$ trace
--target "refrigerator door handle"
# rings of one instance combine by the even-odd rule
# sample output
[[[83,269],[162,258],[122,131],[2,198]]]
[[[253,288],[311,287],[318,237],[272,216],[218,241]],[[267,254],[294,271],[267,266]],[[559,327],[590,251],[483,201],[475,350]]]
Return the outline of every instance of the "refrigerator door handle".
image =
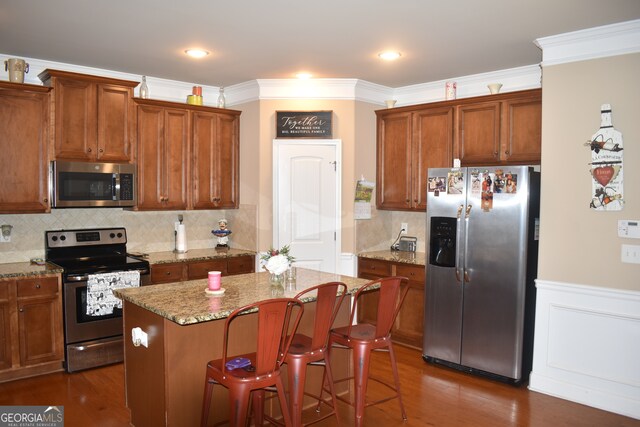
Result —
[[[457,211],[456,230],[456,240],[455,245],[456,243],[455,268],[455,273],[457,282],[462,282],[461,273],[460,250],[460,239],[461,223],[460,225],[463,209],[464,211],[464,204],[460,204]]]
[[[464,237],[465,235],[464,250],[464,265],[462,269],[463,273],[464,282],[468,283],[471,281],[469,275],[468,271],[466,268],[467,250],[468,246],[469,226],[470,214],[472,207],[470,203],[466,208],[465,215],[465,230]]]

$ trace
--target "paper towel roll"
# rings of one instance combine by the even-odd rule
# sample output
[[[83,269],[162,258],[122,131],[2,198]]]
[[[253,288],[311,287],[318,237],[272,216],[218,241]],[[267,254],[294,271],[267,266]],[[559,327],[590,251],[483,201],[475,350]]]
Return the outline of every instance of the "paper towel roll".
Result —
[[[187,250],[187,244],[186,231],[185,224],[177,224],[176,229],[176,249],[175,247],[176,252],[186,252]]]

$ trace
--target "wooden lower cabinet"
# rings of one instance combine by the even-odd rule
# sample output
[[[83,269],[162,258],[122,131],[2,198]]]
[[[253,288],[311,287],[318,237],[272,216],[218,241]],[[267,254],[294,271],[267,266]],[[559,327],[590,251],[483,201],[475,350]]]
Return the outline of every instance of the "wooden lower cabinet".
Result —
[[[0,280],[0,382],[62,370],[62,364],[64,357],[63,346],[61,281],[58,276],[37,277],[14,280]]]
[[[203,279],[207,277],[209,271],[221,271],[223,276],[248,273],[254,272],[255,257],[252,254],[234,257],[213,259],[171,263],[156,264],[151,266],[151,280],[152,284],[166,283],[189,280]]]
[[[425,277],[425,266],[419,265],[402,263],[377,259],[358,258],[358,277],[373,280],[390,276],[403,276],[409,278],[409,290],[392,329],[392,342],[409,346],[414,348],[421,349],[423,344],[424,293]],[[374,308],[380,293],[375,291],[365,295],[358,309],[358,321],[373,321],[375,317]]]

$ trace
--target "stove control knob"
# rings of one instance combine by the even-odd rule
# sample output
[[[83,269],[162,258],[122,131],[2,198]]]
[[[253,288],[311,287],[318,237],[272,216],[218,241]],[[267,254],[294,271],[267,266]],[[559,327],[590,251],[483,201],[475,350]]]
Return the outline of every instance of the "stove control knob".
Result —
[[[124,235],[120,232],[118,233],[117,234],[118,238],[122,238],[123,236]]]
[[[52,241],[54,241],[54,242],[58,240],[58,237],[54,235],[53,237],[52,235]]]
[[[109,233],[111,234],[109,235],[111,239],[115,238],[115,233],[111,232],[113,233]]]
[[[60,238],[61,241],[65,241],[66,240],[66,236],[65,235],[61,235]]]

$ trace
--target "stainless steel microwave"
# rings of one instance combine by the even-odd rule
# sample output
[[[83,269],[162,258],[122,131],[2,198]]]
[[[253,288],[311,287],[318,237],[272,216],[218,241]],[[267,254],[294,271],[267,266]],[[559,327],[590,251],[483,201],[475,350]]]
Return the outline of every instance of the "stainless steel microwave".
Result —
[[[131,207],[136,205],[137,198],[136,179],[136,166],[132,164],[116,163],[102,163],[59,161],[51,161],[50,176],[51,202],[53,208],[84,207]]]

